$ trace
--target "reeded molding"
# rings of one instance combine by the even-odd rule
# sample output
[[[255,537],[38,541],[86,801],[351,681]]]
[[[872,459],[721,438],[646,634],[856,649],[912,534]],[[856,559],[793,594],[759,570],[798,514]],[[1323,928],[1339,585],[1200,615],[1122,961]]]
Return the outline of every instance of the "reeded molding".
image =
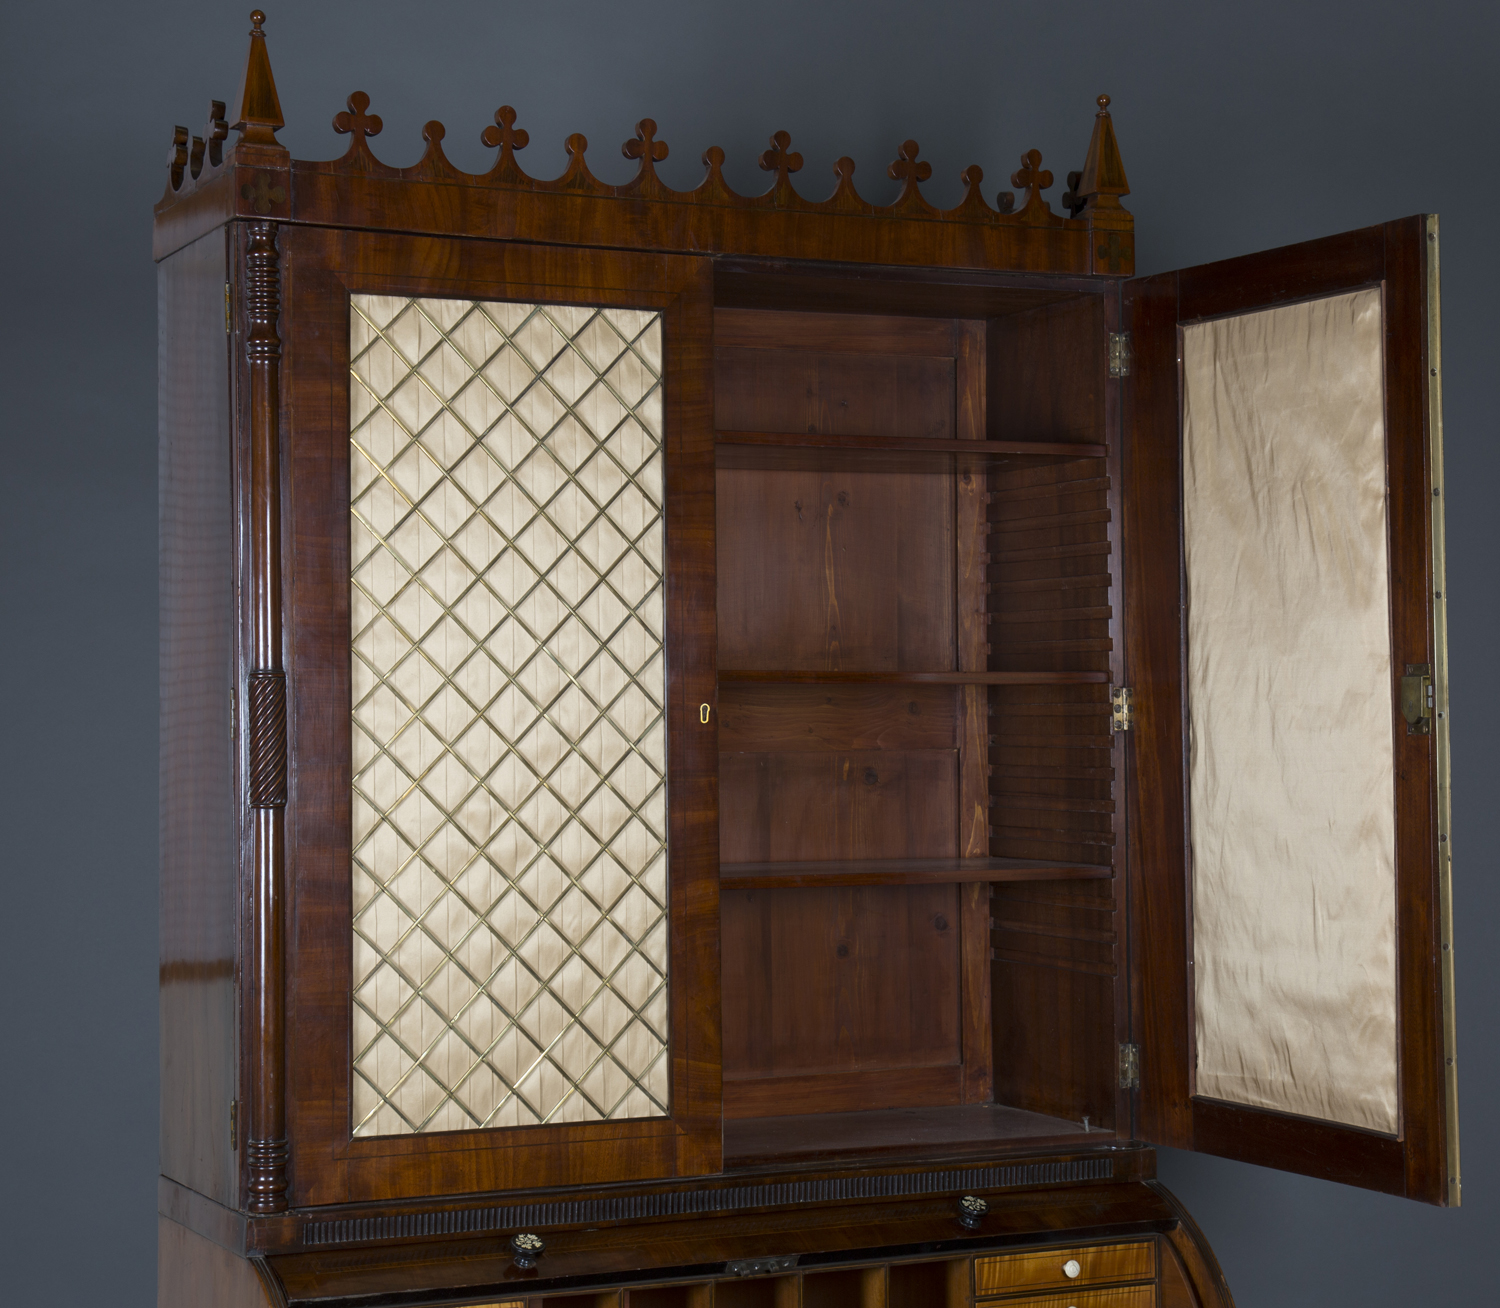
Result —
[[[766,1208],[900,1197],[915,1197],[969,1190],[988,1191],[1113,1180],[1115,1163],[1109,1156],[1062,1161],[1036,1162],[915,1172],[885,1173],[744,1185],[725,1185],[643,1194],[451,1209],[369,1217],[303,1221],[300,1226],[301,1243],[310,1246],[421,1238],[443,1235],[651,1220],[663,1217],[724,1214]]]

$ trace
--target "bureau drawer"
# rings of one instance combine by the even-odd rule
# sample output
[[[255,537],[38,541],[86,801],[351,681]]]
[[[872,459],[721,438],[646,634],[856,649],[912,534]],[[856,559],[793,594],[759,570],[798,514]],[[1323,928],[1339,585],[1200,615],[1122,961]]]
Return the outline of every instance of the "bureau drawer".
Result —
[[[1154,1241],[1106,1244],[1010,1254],[976,1259],[974,1268],[975,1296],[980,1297],[1031,1289],[1069,1288],[1107,1281],[1140,1280],[1154,1278],[1156,1270]]]
[[[1011,1298],[991,1302],[982,1308],[1156,1308],[1156,1290],[1154,1284],[1126,1287],[1083,1289],[1071,1292],[1056,1293],[1050,1292],[1037,1297]]]

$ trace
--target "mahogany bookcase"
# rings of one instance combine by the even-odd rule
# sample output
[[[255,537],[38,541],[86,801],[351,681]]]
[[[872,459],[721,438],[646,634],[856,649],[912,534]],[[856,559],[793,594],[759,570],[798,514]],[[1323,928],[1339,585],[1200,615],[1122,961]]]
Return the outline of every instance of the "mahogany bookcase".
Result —
[[[538,182],[520,168],[527,135],[508,106],[482,134],[496,161],[479,176],[452,167],[434,121],[420,163],[390,169],[369,148],[382,126],[362,92],[333,121],[350,146],[332,163],[290,159],[259,12],[237,107],[214,102],[203,137],[178,128],[155,228],[161,319],[162,1033],[161,1303],[843,1308],[1219,1305],[1231,1300],[1203,1235],[1155,1177],[1153,1144],[1206,1151],[1440,1204],[1459,1201],[1452,1023],[1436,218],[1418,217],[1203,267],[1136,279],[1127,182],[1105,96],[1058,213],[1036,150],[992,202],[974,166],[957,209],[930,206],[917,143],[899,146],[894,204],[861,199],[846,158],[828,200],[803,199],[788,134],[771,137],[763,195],[733,193],[711,148],[697,190],[674,192],[655,172],[669,149],[646,119],[623,148],[639,172],[621,187],[595,180],[575,134],[563,177]]]

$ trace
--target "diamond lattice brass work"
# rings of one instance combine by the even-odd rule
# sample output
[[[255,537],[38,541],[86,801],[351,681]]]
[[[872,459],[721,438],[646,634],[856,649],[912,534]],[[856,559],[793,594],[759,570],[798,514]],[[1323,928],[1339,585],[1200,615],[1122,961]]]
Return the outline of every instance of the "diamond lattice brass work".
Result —
[[[353,1134],[362,1136],[667,1115],[667,918],[661,345],[660,315],[640,310],[355,295],[351,303],[351,602],[353,829]]]

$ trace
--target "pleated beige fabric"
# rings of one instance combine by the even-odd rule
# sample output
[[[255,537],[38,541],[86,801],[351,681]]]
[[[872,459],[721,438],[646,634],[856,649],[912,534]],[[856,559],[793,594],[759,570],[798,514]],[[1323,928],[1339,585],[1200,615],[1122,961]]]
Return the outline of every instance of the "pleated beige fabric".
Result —
[[[1184,525],[1187,573],[1191,831],[1198,1095],[1381,1131],[1397,1130],[1393,713],[1387,558],[1381,294],[1373,289],[1195,325],[1184,329]]]

